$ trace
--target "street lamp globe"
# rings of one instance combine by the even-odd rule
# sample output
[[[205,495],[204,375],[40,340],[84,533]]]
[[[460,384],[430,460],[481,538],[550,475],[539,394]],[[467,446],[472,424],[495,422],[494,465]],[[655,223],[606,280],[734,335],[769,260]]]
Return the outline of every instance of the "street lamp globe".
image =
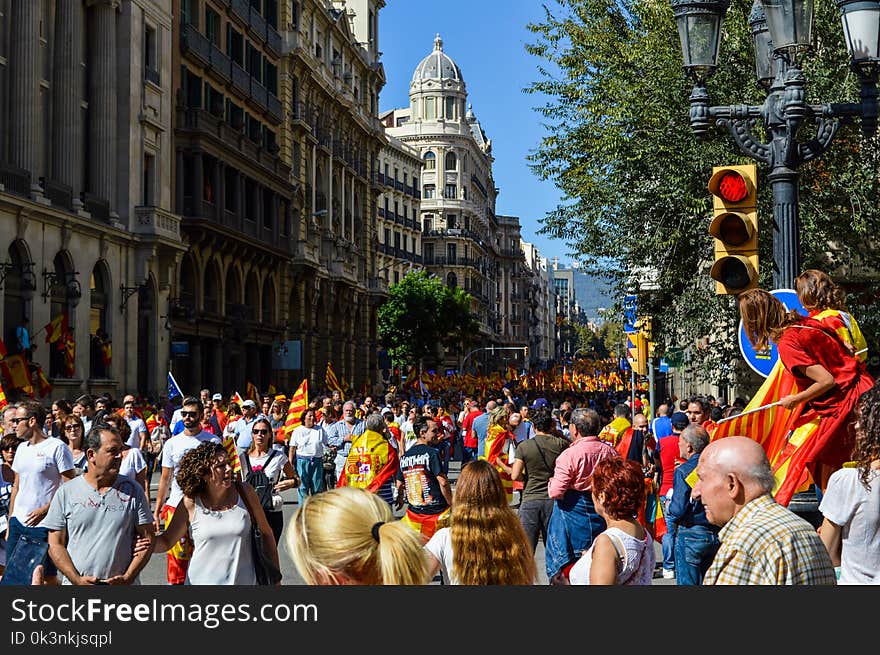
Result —
[[[814,5],[814,0],[761,0],[767,21],[773,46],[775,52],[787,52],[794,60],[799,51],[807,49],[811,44],[811,34]]]
[[[756,76],[758,85],[768,90],[775,78],[772,53],[772,44],[765,14],[760,0],[755,0],[749,16],[749,23],[752,31],[755,53]]]
[[[853,64],[857,66],[862,74],[869,75],[875,73],[880,62],[880,0],[835,0],[841,14],[844,34]]]
[[[683,66],[695,79],[701,82],[713,74],[716,68],[720,43],[721,24],[731,0],[672,0],[671,3],[680,38],[683,57]]]

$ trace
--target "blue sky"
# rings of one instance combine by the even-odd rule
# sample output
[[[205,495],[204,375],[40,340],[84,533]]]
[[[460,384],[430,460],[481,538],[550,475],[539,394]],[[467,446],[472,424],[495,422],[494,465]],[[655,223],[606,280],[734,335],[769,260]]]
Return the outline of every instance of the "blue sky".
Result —
[[[535,41],[525,25],[543,19],[542,4],[534,0],[441,0],[435,3],[424,0],[389,0],[380,14],[379,43],[387,81],[380,97],[380,111],[409,105],[408,90],[413,71],[419,62],[432,51],[435,35],[439,32],[444,42],[444,50],[460,67],[474,112],[493,144],[495,183],[501,189],[496,206],[497,214],[520,216],[523,239],[536,245],[544,257],[558,256],[564,265],[569,265],[568,249],[564,242],[537,234],[540,219],[559,203],[560,193],[552,183],[542,181],[530,172],[526,159],[529,152],[537,147],[544,133],[539,116],[532,108],[545,104],[541,96],[523,93],[523,89],[538,79],[537,61],[525,51],[525,44]]]

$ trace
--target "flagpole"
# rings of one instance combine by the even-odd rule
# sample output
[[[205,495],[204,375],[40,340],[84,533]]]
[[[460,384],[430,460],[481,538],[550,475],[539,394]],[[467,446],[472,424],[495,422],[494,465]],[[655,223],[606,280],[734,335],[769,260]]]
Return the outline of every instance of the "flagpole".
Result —
[[[174,377],[172,373],[169,368],[169,370],[168,375],[174,383],[175,386],[181,394],[183,397],[183,393],[182,389],[179,384]]]
[[[750,414],[765,410],[780,405],[780,401],[775,401],[777,402],[772,403],[745,411],[741,412],[738,414],[725,418],[723,418],[716,422],[716,425],[719,425],[728,421],[734,420],[744,416]]]

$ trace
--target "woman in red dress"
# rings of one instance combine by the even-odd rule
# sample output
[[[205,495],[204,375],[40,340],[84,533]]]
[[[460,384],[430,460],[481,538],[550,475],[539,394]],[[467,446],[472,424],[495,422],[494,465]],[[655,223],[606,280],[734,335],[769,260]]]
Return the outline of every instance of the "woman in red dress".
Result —
[[[787,468],[782,484],[776,493],[777,501],[786,505],[793,494],[806,480],[806,468],[823,491],[830,473],[840,468],[852,452],[853,442],[848,430],[851,415],[860,395],[873,386],[873,379],[866,371],[864,363],[852,354],[835,332],[818,321],[787,310],[779,300],[765,290],[753,289],[739,294],[738,303],[746,334],[756,350],[766,348],[771,340],[775,343],[783,366],[793,376],[799,392],[779,398],[779,404],[792,411],[787,441],[771,460],[775,469],[784,464]]]

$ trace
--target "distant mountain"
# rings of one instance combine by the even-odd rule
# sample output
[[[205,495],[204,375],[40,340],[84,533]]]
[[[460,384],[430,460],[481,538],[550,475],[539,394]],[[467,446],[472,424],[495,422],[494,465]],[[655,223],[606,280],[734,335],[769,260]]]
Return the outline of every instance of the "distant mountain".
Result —
[[[598,322],[601,318],[597,309],[610,307],[614,300],[609,284],[599,278],[587,274],[578,269],[574,269],[574,283],[576,299],[590,321]]]

